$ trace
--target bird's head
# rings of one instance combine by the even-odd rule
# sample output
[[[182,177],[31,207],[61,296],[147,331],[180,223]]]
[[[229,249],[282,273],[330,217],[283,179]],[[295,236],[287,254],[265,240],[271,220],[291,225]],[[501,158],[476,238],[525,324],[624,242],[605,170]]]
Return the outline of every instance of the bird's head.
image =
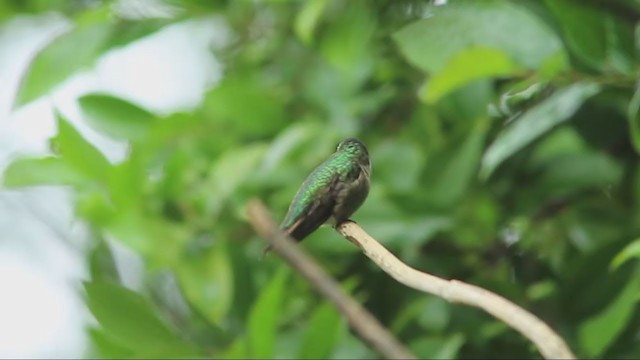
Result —
[[[337,147],[337,152],[343,152],[348,153],[354,155],[369,155],[366,146],[362,142],[357,139],[353,138],[349,138],[340,142]]]

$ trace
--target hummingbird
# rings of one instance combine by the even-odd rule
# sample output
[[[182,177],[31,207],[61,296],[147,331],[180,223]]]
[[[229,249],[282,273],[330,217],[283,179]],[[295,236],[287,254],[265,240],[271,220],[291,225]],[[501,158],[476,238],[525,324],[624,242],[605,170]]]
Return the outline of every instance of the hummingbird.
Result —
[[[334,227],[347,220],[364,202],[369,192],[371,171],[371,164],[366,146],[356,138],[348,138],[339,143],[335,152],[326,160],[315,168],[306,179],[298,190],[289,207],[286,215],[280,226],[281,231],[298,241],[302,240],[326,222],[332,222]],[[272,247],[268,246],[262,254],[266,254]]]

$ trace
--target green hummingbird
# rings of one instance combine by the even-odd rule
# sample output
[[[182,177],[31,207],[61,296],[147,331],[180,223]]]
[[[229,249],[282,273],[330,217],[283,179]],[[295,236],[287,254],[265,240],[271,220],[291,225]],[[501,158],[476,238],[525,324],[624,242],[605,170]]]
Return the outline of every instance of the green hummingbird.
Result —
[[[366,146],[360,141],[354,138],[348,138],[339,143],[335,152],[326,160],[314,169],[301,186],[297,192],[280,227],[283,232],[298,241],[302,240],[327,221],[333,222],[334,227],[347,220],[364,202],[369,192],[371,171],[371,164]],[[264,251],[265,255],[272,247],[268,246]]]

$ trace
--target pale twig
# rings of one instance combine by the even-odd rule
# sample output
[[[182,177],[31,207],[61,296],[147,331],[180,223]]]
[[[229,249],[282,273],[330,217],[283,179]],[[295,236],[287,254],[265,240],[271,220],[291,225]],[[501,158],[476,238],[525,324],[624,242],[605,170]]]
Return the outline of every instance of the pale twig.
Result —
[[[575,357],[562,339],[547,325],[535,316],[506,299],[485,289],[456,280],[447,280],[422,272],[410,267],[397,258],[377,241],[368,234],[356,223],[348,221],[337,226],[336,230],[344,237],[356,245],[374,262],[384,271],[399,282],[415,289],[435,295],[453,303],[460,303],[480,308],[511,327],[533,342],[544,358],[551,359],[574,359]]]
[[[388,359],[417,359],[414,355],[403,345],[370,313],[360,304],[342,290],[339,284],[324,271],[313,258],[308,255],[292,240],[279,231],[268,211],[259,200],[252,200],[247,207],[250,222],[258,233],[270,243],[274,251],[284,259],[314,286],[318,292],[334,304],[338,310],[342,313],[355,332],[378,353]]]

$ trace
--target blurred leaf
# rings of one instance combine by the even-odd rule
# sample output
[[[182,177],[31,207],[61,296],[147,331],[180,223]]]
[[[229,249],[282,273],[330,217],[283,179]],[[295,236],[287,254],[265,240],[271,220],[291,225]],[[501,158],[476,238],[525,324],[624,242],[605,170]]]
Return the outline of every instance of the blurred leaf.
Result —
[[[212,219],[216,219],[225,203],[243,183],[249,180],[254,174],[259,163],[264,156],[266,147],[266,144],[254,144],[237,148],[233,148],[221,155],[211,169],[206,182],[206,186],[202,188],[203,194],[202,193],[203,200],[206,204],[207,212]]]
[[[92,64],[104,48],[104,44],[113,30],[110,24],[103,22],[99,22],[77,26],[56,38],[38,53],[33,59],[21,82],[14,106],[20,106],[48,93],[56,86],[77,71]]]
[[[282,266],[259,296],[250,313],[248,323],[248,341],[250,357],[257,358],[272,358],[274,355],[274,346],[277,336],[277,331],[283,309],[283,302],[285,294],[285,286],[289,273],[288,268]]]
[[[598,357],[605,351],[624,329],[627,325],[636,307],[637,302],[640,300],[640,272],[637,268],[635,273],[629,280],[626,286],[608,306],[604,310],[592,317],[580,326],[579,331],[579,337],[581,345],[586,353],[588,357]]]
[[[75,212],[77,216],[92,223],[92,225],[99,226],[103,226],[109,223],[113,219],[117,212],[107,194],[101,189],[89,188],[91,189],[84,190],[76,195]]]
[[[571,191],[580,190],[592,187],[611,186],[616,185],[623,175],[623,168],[604,154],[596,152],[585,152],[585,153],[561,155],[550,160],[542,170],[543,172],[539,180],[539,185],[548,189],[552,189],[553,193],[557,194],[563,191]]]
[[[391,330],[395,333],[399,333],[416,321],[423,329],[430,331],[443,331],[449,323],[450,319],[450,309],[448,304],[442,299],[434,297],[424,297],[412,302],[401,310],[395,318],[394,322],[391,326]]]
[[[455,90],[439,100],[438,105],[438,109],[444,118],[455,119],[462,124],[471,124],[479,119],[487,117],[487,110],[490,103],[494,97],[495,90],[492,81],[488,79],[478,79],[467,84],[462,87]]]
[[[278,92],[278,88],[268,82],[258,74],[254,73],[246,74],[228,74],[223,81],[206,94],[203,108],[207,117],[218,126],[220,133],[232,138],[241,134],[250,134],[254,137],[272,134],[285,124],[288,118],[284,111],[282,94]]]
[[[640,153],[640,86],[637,86],[631,99],[629,102],[627,110],[627,118],[629,123],[630,137],[633,145],[637,153]]]
[[[565,39],[571,50],[583,61],[593,67],[597,68],[601,68],[605,62],[606,54],[606,39],[605,18],[602,13],[595,9],[578,2],[569,1],[547,0],[545,2],[551,11],[558,19],[564,34]]]
[[[78,101],[88,123],[94,127],[95,129],[115,138],[127,140],[140,140],[146,135],[155,118],[153,114],[129,102],[113,96],[102,94],[91,94],[80,97]]]
[[[95,349],[100,357],[105,358],[132,358],[134,355],[134,351],[121,345],[115,340],[109,336],[107,332],[99,328],[89,328],[88,331],[91,344]]]
[[[397,32],[394,37],[402,52],[412,64],[429,73],[439,72],[456,54],[470,47],[483,47],[501,50],[518,64],[530,68],[536,68],[547,59],[562,51],[561,42],[547,26],[524,8],[511,2],[499,1],[456,1],[443,6],[433,8],[433,16],[412,23]]]
[[[470,47],[455,54],[447,64],[430,78],[426,85],[421,91],[420,98],[427,103],[434,103],[450,92],[472,81],[483,78],[507,76],[517,74],[521,70],[503,51],[494,49],[479,47]]]
[[[384,183],[387,188],[393,191],[402,192],[410,191],[416,187],[425,161],[424,155],[418,146],[412,142],[402,141],[394,141],[388,140],[372,149],[371,157],[375,160],[375,177]]]
[[[130,153],[128,158],[120,163],[112,167],[108,179],[108,185],[112,201],[119,211],[124,211],[128,208],[133,207],[139,207],[143,201],[143,193],[146,177],[144,169],[137,151],[133,150]]]
[[[92,280],[95,281],[104,282],[109,281],[117,283],[120,279],[115,259],[109,245],[106,240],[100,238],[95,246],[91,251],[89,261],[89,268]]]
[[[130,248],[139,252],[148,258],[151,266],[165,266],[175,264],[181,253],[188,236],[187,230],[181,225],[167,221],[163,221],[159,218],[147,215],[136,209],[128,209],[117,213],[115,217],[105,225],[107,233],[117,239]]]
[[[624,263],[633,258],[640,258],[640,239],[636,239],[623,248],[613,259],[610,265],[610,269],[614,270],[621,266]]]
[[[347,77],[356,79],[360,79],[370,70],[371,60],[370,49],[369,44],[376,26],[375,19],[370,10],[370,6],[365,6],[366,2],[360,1],[352,1],[343,3],[345,8],[337,14],[332,25],[326,29],[326,32],[321,40],[320,51],[331,65],[340,70],[341,75]]]
[[[429,297],[424,303],[420,310],[421,310],[416,316],[417,321],[425,330],[438,331],[442,331],[449,324],[450,318],[450,306],[442,299],[434,297]]]
[[[174,333],[164,321],[159,318],[157,314],[153,312],[153,308],[141,295],[118,285],[107,282],[94,281],[83,283],[87,296],[87,303],[89,308],[107,334],[124,347],[134,350],[138,357],[189,357],[196,356],[197,352]]]
[[[192,302],[209,321],[215,324],[220,323],[229,311],[233,304],[234,286],[234,276],[225,246],[222,242],[217,241],[214,246],[184,259],[177,268],[177,273],[187,298]]]
[[[538,301],[547,298],[553,294],[557,289],[554,281],[549,280],[544,280],[531,285],[527,290],[527,297],[534,301]]]
[[[296,34],[305,44],[309,44],[312,42],[313,34],[322,15],[323,15],[326,5],[330,2],[327,0],[312,0],[310,1],[306,1],[302,6],[302,8],[297,15],[295,20],[294,27]]]
[[[458,333],[446,338],[432,337],[428,337],[415,341],[410,344],[410,347],[419,358],[432,359],[451,359],[456,358],[460,349],[465,342],[465,338],[464,335]]]
[[[437,180],[430,192],[430,197],[434,202],[440,206],[451,206],[462,196],[475,177],[481,156],[487,127],[486,120],[480,120],[462,144],[452,151],[448,152],[452,155],[445,164],[445,166],[437,176]]]
[[[576,83],[556,92],[549,98],[527,111],[500,133],[496,139],[489,147],[483,156],[481,168],[481,177],[486,178],[506,159],[557,125],[567,120],[575,113],[585,100],[597,93],[601,89],[598,85],[587,83]]]
[[[324,302],[315,309],[308,322],[307,326],[307,330],[304,335],[297,357],[301,359],[309,359],[330,358],[343,331],[345,326],[340,315],[332,304]]]
[[[32,186],[43,185],[78,185],[84,183],[87,179],[84,174],[60,158],[54,157],[44,157],[42,158],[21,158],[13,160],[5,170],[3,174],[3,185],[10,187]]]
[[[82,136],[58,111],[56,113],[58,128],[58,133],[51,141],[53,150],[61,156],[63,160],[78,171],[83,173],[93,179],[99,181],[103,181],[107,178],[107,174],[111,165],[107,160],[104,155],[85,139]]]

